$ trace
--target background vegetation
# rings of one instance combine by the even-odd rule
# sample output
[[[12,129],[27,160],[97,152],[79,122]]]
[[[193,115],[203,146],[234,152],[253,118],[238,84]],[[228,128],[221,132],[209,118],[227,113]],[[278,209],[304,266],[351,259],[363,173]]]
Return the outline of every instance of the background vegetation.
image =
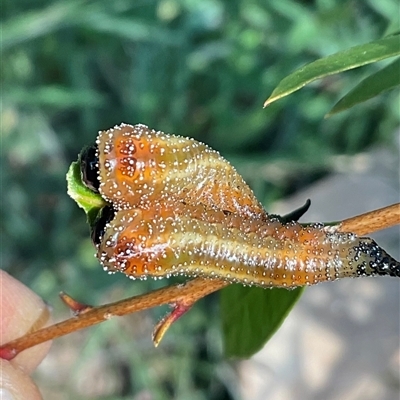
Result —
[[[340,50],[373,40],[400,29],[397,0],[356,0],[349,2],[334,0],[297,1],[289,0],[193,0],[133,1],[129,0],[51,1],[3,0],[2,5],[2,44],[1,177],[1,267],[23,281],[55,307],[55,314],[65,316],[56,294],[62,289],[85,302],[96,304],[144,292],[168,282],[132,282],[124,277],[105,275],[94,257],[83,212],[66,194],[65,173],[82,147],[95,139],[97,131],[122,122],[146,124],[154,128],[199,139],[217,149],[236,166],[266,206],[329,173],[334,167],[334,155],[360,152],[377,143],[390,144],[399,119],[400,94],[393,91],[325,121],[323,117],[340,97],[366,75],[381,67],[375,65],[320,81],[262,110],[262,104],[280,80],[301,65]],[[154,322],[165,310],[130,317],[93,328],[84,335],[75,335],[72,342],[61,342],[66,351],[58,350],[57,374],[46,385],[73,398],[118,398],[237,399],[238,395],[234,365],[222,357],[217,295],[203,300],[168,333],[161,348],[154,352],[149,334]],[[93,372],[93,359],[103,369]]]

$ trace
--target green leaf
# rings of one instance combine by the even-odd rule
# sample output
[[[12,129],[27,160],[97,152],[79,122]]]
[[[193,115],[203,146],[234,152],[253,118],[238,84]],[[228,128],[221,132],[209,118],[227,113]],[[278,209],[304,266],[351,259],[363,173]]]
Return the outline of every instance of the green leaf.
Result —
[[[80,208],[83,208],[87,216],[90,226],[92,226],[95,220],[100,209],[107,205],[107,204],[101,196],[88,188],[84,185],[81,178],[80,167],[80,160],[72,163],[70,166],[66,176],[68,189],[67,190],[68,195],[77,203]]]
[[[334,114],[350,108],[359,103],[363,102],[395,87],[400,85],[400,57],[384,68],[369,76],[362,81],[346,95],[340,100],[336,104],[332,109],[325,117],[329,117]]]
[[[264,102],[264,107],[279,99],[284,97],[303,87],[309,83],[324,77],[355,68],[387,58],[400,55],[400,39],[399,35],[393,35],[365,44],[359,45],[323,58],[306,65],[295,71],[281,81],[268,99]]]
[[[265,289],[258,287],[246,287],[236,284],[223,289],[221,295],[221,309],[225,350],[226,356],[246,358],[249,357],[261,349],[277,330],[280,326],[289,312],[303,292],[303,288],[299,288],[291,290],[277,288],[269,289]]]

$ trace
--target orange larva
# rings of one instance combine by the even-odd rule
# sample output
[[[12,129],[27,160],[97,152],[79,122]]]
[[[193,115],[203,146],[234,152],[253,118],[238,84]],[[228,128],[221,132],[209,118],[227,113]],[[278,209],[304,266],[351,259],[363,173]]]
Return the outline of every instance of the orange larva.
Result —
[[[83,177],[89,187],[100,192],[110,206],[105,207],[93,229],[92,237],[97,247],[97,255],[106,270],[110,272],[120,271],[132,278],[165,277],[172,275],[201,276],[266,287],[284,287],[291,288],[346,277],[381,275],[400,276],[400,264],[369,238],[359,238],[350,233],[330,232],[320,224],[306,227],[294,222],[284,224],[268,216],[250,189],[233,167],[216,152],[205,145],[194,140],[157,132],[143,125],[122,125],[100,132],[97,141],[97,149],[91,149],[82,159]]]
[[[149,203],[156,201],[171,200],[171,197],[185,200],[191,203],[201,203],[211,207],[218,205],[218,208],[244,216],[251,215],[264,215],[265,211],[241,176],[236,171],[219,153],[213,150],[206,145],[192,139],[171,135],[150,129],[146,126],[121,124],[109,130],[100,132],[97,140],[99,167],[100,194],[118,209],[134,207],[144,207]]]
[[[172,275],[198,276],[224,279],[249,285],[292,288],[347,277],[382,275],[400,276],[400,265],[383,251],[374,241],[368,238],[359,238],[352,234],[342,233],[327,233],[321,225],[304,227],[294,222],[283,225],[277,220],[263,221],[256,218],[239,218],[233,214],[228,215],[221,211],[208,209],[202,205],[193,206],[181,203],[157,203],[150,209],[135,208],[117,211],[98,244],[98,257],[106,270],[110,272],[120,271],[132,278],[165,277]]]

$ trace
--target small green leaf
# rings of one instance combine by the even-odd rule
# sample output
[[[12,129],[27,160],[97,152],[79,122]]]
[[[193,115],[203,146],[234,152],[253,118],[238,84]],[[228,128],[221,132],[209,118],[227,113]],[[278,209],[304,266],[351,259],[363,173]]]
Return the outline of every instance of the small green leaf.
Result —
[[[107,204],[102,197],[98,194],[92,191],[84,185],[81,178],[80,169],[80,160],[72,163],[70,166],[66,176],[68,189],[67,190],[68,195],[77,203],[80,208],[83,208],[87,216],[90,226],[92,226],[95,219],[97,215],[99,210]]]
[[[236,284],[223,289],[221,295],[221,309],[225,350],[226,356],[246,358],[249,357],[262,348],[280,326],[289,312],[303,292],[303,288],[298,288],[293,290],[289,290],[277,288],[269,289],[265,289],[258,287],[246,287]]]
[[[400,57],[384,68],[369,76],[362,81],[339,101],[336,104],[332,109],[325,117],[329,117],[334,114],[350,108],[359,103],[363,102],[395,87],[400,85]]]
[[[309,83],[321,78],[358,67],[394,56],[400,55],[400,39],[399,35],[392,35],[366,44],[359,45],[323,58],[306,65],[295,71],[281,81],[268,99],[264,102],[264,107],[279,99],[284,97],[303,87]]]

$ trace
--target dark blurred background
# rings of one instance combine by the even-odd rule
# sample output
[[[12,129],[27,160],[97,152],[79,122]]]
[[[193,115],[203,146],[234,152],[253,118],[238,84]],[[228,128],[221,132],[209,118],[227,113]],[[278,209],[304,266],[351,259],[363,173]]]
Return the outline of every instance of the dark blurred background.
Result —
[[[133,282],[120,275],[110,276],[103,272],[95,257],[83,211],[67,196],[65,174],[83,146],[93,142],[98,131],[120,123],[144,123],[155,129],[196,138],[212,146],[235,165],[267,208],[274,202],[320,180],[338,167],[338,156],[358,154],[378,145],[391,146],[399,121],[400,93],[393,91],[329,119],[322,119],[334,103],[361,79],[381,66],[374,65],[322,80],[264,109],[262,104],[279,81],[299,66],[348,47],[370,41],[400,29],[398,0],[317,0],[313,1],[275,0],[126,0],[58,1],[2,0],[1,57],[2,108],[1,113],[1,267],[28,285],[54,307],[55,320],[69,315],[56,296],[61,289],[87,303],[98,304],[145,292],[168,283]],[[152,326],[167,309],[149,311],[113,321],[57,341],[38,378],[46,399],[225,399],[240,399],[240,390],[235,365],[223,358],[217,298],[216,294],[203,300],[169,331],[159,349],[154,350],[150,337]]]

